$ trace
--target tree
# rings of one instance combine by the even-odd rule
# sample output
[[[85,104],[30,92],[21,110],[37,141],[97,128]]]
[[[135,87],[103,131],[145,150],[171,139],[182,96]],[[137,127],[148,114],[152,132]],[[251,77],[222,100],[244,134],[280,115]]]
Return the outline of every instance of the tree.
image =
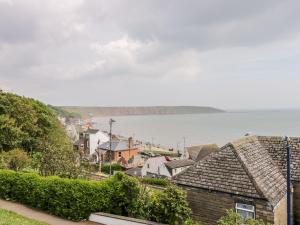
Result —
[[[79,161],[77,166],[76,160],[80,160],[78,154],[74,151],[73,146],[67,136],[66,136],[61,132],[51,132],[44,140],[39,147],[39,149],[42,153],[36,160],[40,159],[40,163],[36,162],[39,167],[40,173],[45,176],[54,175],[58,175],[62,177],[74,178],[78,176],[80,171],[79,171]]]
[[[76,161],[78,158],[73,149],[72,143],[67,136],[63,127],[60,123],[54,110],[48,106],[34,99],[23,97],[13,94],[0,92],[0,151],[10,151],[17,147],[25,150],[29,155],[34,156],[34,166],[43,175],[56,175],[70,177],[78,176],[78,167]]]
[[[1,160],[6,168],[11,169],[17,171],[21,170],[28,166],[30,163],[30,159],[26,152],[20,149],[15,149],[8,152],[5,152],[1,154],[2,156],[1,155],[2,160]]]
[[[179,188],[174,185],[169,185],[166,190],[157,192],[152,195],[152,215],[154,216],[154,220],[161,223],[165,223],[173,225],[180,225],[184,223],[190,216],[191,210],[188,206],[186,198],[186,192]]]

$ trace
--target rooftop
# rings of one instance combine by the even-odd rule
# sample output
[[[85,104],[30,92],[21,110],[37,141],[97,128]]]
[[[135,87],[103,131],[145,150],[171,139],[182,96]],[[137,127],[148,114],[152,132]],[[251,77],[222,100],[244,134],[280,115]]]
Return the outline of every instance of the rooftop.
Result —
[[[188,152],[189,156],[189,158],[195,161],[197,161],[201,160],[211,153],[214,152],[218,151],[221,149],[215,144],[207,144],[205,145],[201,145],[188,147],[186,148]]]
[[[179,160],[175,160],[169,161],[165,163],[166,167],[170,168],[168,169],[173,169],[183,167],[190,166],[194,164],[195,162],[195,161],[188,159],[183,159]]]
[[[125,140],[112,140],[111,145],[111,150],[113,151],[117,151],[128,150],[129,148],[129,143],[127,139],[127,141]],[[110,142],[108,142],[110,141],[106,142],[100,145],[100,149],[109,150],[110,150]],[[134,150],[137,147],[133,147]]]
[[[256,198],[260,198],[268,200],[274,206],[279,202],[286,193],[286,181],[285,177],[286,169],[285,170],[286,151],[284,141],[282,137],[249,136],[227,144],[218,152],[213,153],[173,178],[175,182],[182,185],[230,193]],[[292,152],[292,179],[300,181],[300,138],[291,138]]]

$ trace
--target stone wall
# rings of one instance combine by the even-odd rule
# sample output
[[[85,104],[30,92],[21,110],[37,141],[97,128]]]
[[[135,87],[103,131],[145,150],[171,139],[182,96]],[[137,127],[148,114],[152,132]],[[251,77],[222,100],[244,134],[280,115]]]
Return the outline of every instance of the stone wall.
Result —
[[[300,182],[294,182],[294,190],[293,197],[294,219],[294,225],[300,225]]]
[[[226,209],[235,209],[235,203],[239,202],[240,203],[255,205],[255,213],[257,219],[261,219],[271,224],[280,225],[285,225],[284,223],[280,223],[283,221],[285,211],[284,206],[284,198],[274,211],[267,201],[259,199],[253,199],[220,192],[210,191],[203,189],[199,189],[187,187],[183,187],[187,192],[187,194],[189,205],[192,210],[192,215],[195,220],[200,222],[204,225],[215,225],[220,218],[226,214]]]

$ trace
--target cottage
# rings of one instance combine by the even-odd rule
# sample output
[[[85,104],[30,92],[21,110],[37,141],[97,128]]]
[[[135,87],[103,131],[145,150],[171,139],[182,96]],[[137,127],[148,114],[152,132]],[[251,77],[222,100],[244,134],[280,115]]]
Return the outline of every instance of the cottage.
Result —
[[[153,177],[171,177],[171,175],[165,164],[167,161],[166,157],[162,156],[158,157],[156,157],[148,158],[143,167],[142,166],[141,174],[144,178],[146,176]]]
[[[219,151],[211,154],[195,164],[183,172],[174,177],[174,181],[179,185],[187,190],[189,204],[192,209],[193,217],[205,224],[216,224],[217,220],[225,214],[226,209],[233,209],[244,217],[262,219],[266,222],[277,225],[285,225],[286,223],[286,168],[286,154],[285,143],[282,137],[249,136],[227,144]],[[295,225],[300,225],[300,138],[291,138],[292,152],[292,181],[294,189],[293,200],[293,206],[294,212],[293,219]]]
[[[110,140],[108,134],[97,129],[93,129],[89,128],[85,131],[80,133],[79,136],[79,140],[75,143],[76,147],[81,153],[82,156],[89,157],[95,155],[96,155],[96,150],[98,147],[100,145]]]
[[[200,145],[188,147],[186,149],[188,153],[189,157],[189,159],[193,160],[197,162],[201,160],[207,156],[212,153],[220,150],[218,146],[215,144],[206,144],[204,145]]]
[[[173,176],[181,172],[189,167],[195,163],[195,161],[188,159],[184,159],[180,160],[173,160],[165,163],[165,165],[169,171],[170,175]]]
[[[169,178],[179,173],[195,163],[193,160],[184,159],[180,160],[171,160],[167,157],[161,156],[163,157],[157,157],[149,158],[145,163],[142,169],[142,176],[159,177],[167,177]]]
[[[104,162],[110,162],[110,159],[112,163],[118,163],[126,167],[135,156],[139,153],[139,149],[137,145],[135,145],[133,140],[134,139],[130,138],[127,140],[112,140],[110,145],[110,141],[108,141],[100,145],[98,151],[101,156],[101,161]]]

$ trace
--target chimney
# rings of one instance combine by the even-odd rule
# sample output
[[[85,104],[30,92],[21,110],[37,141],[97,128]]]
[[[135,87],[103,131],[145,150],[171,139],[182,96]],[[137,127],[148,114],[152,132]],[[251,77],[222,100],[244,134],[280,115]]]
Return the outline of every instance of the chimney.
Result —
[[[128,140],[128,145],[129,149],[133,149],[134,145],[133,147],[134,142],[132,137],[129,137]]]

